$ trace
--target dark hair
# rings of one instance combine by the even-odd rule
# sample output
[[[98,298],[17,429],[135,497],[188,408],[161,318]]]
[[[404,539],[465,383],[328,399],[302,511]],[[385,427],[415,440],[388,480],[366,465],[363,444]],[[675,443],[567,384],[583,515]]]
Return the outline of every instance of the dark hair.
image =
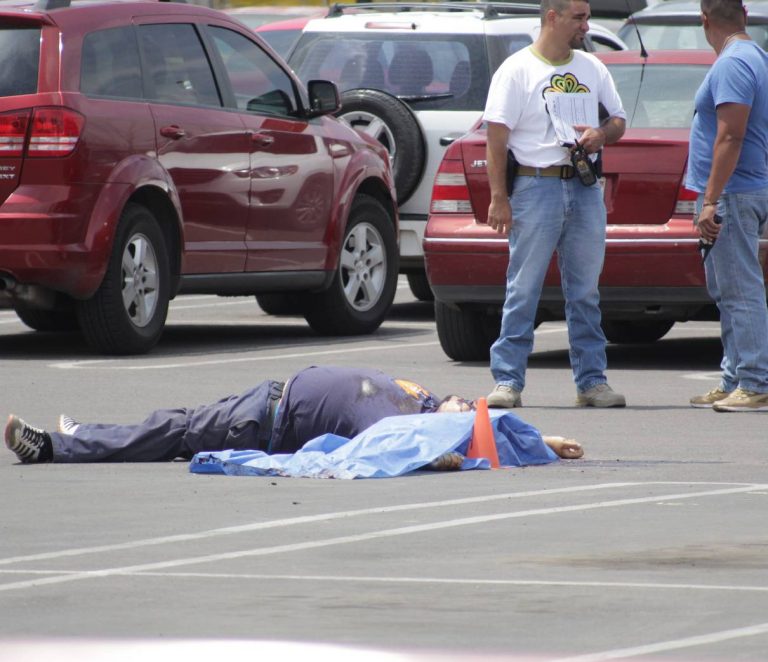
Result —
[[[548,11],[553,10],[559,14],[569,7],[574,1],[581,1],[589,3],[589,0],[541,0],[540,7],[540,13],[542,20]]]
[[[745,11],[742,0],[700,0],[701,11],[709,18],[714,20],[719,23],[738,26],[743,26],[745,22]]]

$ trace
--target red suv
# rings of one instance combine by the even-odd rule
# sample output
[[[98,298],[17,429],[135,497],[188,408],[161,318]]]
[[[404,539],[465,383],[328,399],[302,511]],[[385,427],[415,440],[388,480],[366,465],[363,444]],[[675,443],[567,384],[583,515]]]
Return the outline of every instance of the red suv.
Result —
[[[220,12],[182,3],[43,0],[34,6],[0,8],[0,49],[4,64],[0,76],[0,296],[30,328],[49,331],[79,327],[92,347],[108,353],[144,353],[156,344],[164,326],[169,300],[181,293],[255,294],[267,301],[289,301],[322,334],[355,334],[375,331],[386,315],[395,294],[398,265],[396,196],[387,153],[377,142],[360,134],[331,116],[340,106],[334,83],[310,80],[306,89],[280,59],[242,24]]]

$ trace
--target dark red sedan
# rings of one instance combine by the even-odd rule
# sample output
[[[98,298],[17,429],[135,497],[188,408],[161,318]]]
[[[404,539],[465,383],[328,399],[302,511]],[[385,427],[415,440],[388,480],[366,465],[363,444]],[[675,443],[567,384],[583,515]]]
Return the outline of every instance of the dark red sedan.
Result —
[[[608,219],[606,256],[600,284],[604,331],[611,342],[651,342],[660,338],[678,321],[718,318],[704,284],[704,274],[693,224],[695,194],[683,188],[694,95],[715,57],[711,51],[656,51],[643,59],[636,50],[598,54],[611,71],[627,112],[627,130],[621,141],[604,149],[604,188]],[[505,297],[505,275],[508,259],[508,241],[485,224],[489,200],[485,155],[486,139],[484,126],[480,125],[449,147],[436,177],[424,245],[428,277],[436,298],[436,321],[440,340],[445,353],[455,360],[484,360],[498,333],[501,307]],[[564,304],[557,265],[553,258],[545,283],[539,307],[539,321],[564,320]]]

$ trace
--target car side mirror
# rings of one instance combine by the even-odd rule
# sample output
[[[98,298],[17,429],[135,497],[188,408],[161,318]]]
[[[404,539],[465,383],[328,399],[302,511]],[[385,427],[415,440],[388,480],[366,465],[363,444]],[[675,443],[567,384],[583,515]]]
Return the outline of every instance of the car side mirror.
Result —
[[[307,89],[310,102],[310,106],[308,114],[311,117],[336,113],[341,107],[340,96],[336,84],[330,81],[322,80],[310,80],[307,85]]]

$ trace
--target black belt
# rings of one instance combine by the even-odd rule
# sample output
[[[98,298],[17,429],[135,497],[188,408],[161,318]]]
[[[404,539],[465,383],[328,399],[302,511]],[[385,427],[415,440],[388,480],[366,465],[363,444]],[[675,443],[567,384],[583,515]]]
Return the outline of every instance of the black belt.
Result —
[[[266,406],[266,416],[260,425],[257,442],[258,446],[258,450],[268,452],[270,444],[274,422],[278,404],[282,396],[285,385],[285,383],[274,381],[270,383],[270,389]]]
[[[516,174],[523,176],[533,176],[558,177],[561,179],[572,179],[575,175],[575,171],[573,166],[569,165],[555,166],[551,166],[543,168],[532,167],[528,166],[518,165]]]

